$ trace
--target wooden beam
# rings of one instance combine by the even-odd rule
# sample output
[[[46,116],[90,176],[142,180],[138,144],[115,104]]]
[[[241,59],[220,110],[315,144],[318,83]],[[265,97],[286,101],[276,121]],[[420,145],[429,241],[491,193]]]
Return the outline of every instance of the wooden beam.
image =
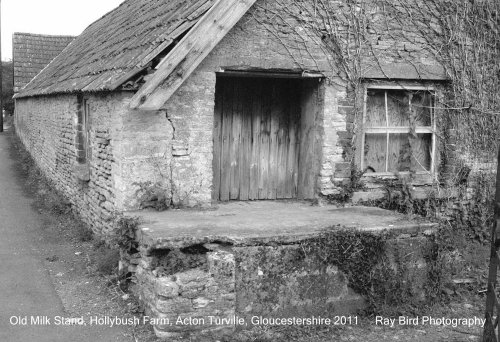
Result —
[[[368,84],[366,89],[373,89],[394,90],[413,90],[420,91],[418,90],[432,91],[436,89],[432,86],[414,85],[382,84]]]
[[[256,70],[254,67],[252,70],[230,70],[226,69],[216,73],[221,77],[247,77],[256,78],[260,77],[265,78],[288,78],[295,79],[322,78],[326,77],[321,73],[317,72],[308,72],[304,71],[292,72],[282,72],[270,70],[260,69]]]
[[[410,133],[410,127],[405,126],[403,127],[373,127],[365,129],[365,133],[372,134],[381,134],[385,133],[398,134]],[[434,133],[434,132],[433,128],[429,127],[416,127],[415,132],[415,133],[420,134],[430,134]]]
[[[169,99],[204,59],[257,0],[218,0],[212,7],[173,49],[159,65],[151,80],[145,83],[131,100],[130,108],[146,110],[158,110]]]

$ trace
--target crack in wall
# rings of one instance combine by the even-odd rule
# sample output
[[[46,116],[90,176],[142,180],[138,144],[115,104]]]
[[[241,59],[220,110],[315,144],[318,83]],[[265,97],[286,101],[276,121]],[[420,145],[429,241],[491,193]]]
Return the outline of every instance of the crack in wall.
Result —
[[[173,131],[172,136],[172,141],[175,141],[176,139],[176,128],[173,121],[171,116],[169,114],[167,110],[165,110],[165,116],[168,121],[171,125]]]
[[[175,186],[173,178],[174,176],[174,167],[172,157],[173,159],[173,151],[171,151],[171,157],[169,163],[168,161],[169,175],[170,190],[169,188],[170,196],[170,206],[173,206],[174,204]],[[170,124],[172,128],[172,138],[171,136],[172,143],[177,140],[176,139],[176,128],[172,119],[167,110],[165,110],[165,117]],[[173,149],[173,145],[171,148]]]

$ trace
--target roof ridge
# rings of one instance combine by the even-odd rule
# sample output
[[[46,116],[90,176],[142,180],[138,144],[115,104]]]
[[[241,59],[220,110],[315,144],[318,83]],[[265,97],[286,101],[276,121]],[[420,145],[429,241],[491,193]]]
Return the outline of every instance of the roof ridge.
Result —
[[[14,31],[13,36],[18,35],[30,36],[35,37],[52,37],[71,38],[75,38],[78,36],[72,35],[62,35],[48,34],[44,34],[21,32],[15,32]]]

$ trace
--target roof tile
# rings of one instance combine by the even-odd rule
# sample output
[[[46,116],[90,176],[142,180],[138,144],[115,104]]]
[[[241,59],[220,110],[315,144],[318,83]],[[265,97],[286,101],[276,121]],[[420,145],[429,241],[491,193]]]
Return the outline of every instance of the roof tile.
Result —
[[[28,83],[64,49],[76,37],[70,36],[62,36],[44,35],[25,33],[14,33],[13,38],[14,83],[14,87],[19,89],[23,87]]]
[[[181,35],[193,26],[196,22],[213,4],[215,0],[171,0],[167,1],[151,0],[126,0],[121,5],[92,24],[61,54],[57,57],[19,93],[18,97],[32,96],[44,94],[73,92],[82,90],[91,91],[112,90],[119,86],[118,82],[125,81],[128,75],[132,76],[146,66],[151,60],[168,47]]]

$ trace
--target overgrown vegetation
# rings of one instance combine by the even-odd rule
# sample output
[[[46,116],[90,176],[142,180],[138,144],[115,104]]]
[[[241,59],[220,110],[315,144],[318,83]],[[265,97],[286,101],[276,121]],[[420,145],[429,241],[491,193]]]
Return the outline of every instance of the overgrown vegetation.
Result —
[[[413,314],[423,314],[425,309],[431,304],[443,299],[441,295],[446,271],[441,266],[432,241],[425,238],[419,241],[424,251],[423,255],[429,267],[427,275],[427,282],[423,282],[422,276],[410,260],[413,253],[409,253],[406,245],[400,244],[389,232],[377,234],[350,230],[331,232],[302,243],[300,248],[303,258],[313,258],[314,265],[336,265],[346,276],[350,287],[355,291],[365,297],[368,305],[365,314],[372,315],[395,316]]]
[[[397,22],[399,26],[408,25],[412,26],[411,38],[408,30],[398,30],[393,38],[407,42],[415,36],[423,42],[422,48],[443,65],[450,80],[447,91],[437,104],[443,107],[443,124],[452,128],[453,139],[460,142],[459,150],[463,155],[465,161],[474,162],[491,162],[495,157],[498,150],[498,129],[500,125],[500,100],[497,95],[500,90],[500,42],[498,38],[500,33],[500,2],[493,0],[472,1],[466,0],[425,1],[425,6],[416,1],[405,0],[391,1],[383,0],[387,20]]]
[[[355,116],[361,117],[363,102],[359,100],[365,75],[374,70],[387,79],[392,79],[385,72],[384,66],[396,64],[410,65],[416,80],[423,81],[437,75],[425,71],[425,64],[440,63],[450,81],[441,86],[435,103],[438,131],[436,135],[440,155],[439,180],[447,186],[454,185],[457,178],[462,178],[464,169],[475,172],[495,171],[498,142],[497,136],[500,125],[500,68],[498,61],[500,57],[500,2],[493,0],[472,1],[468,0],[431,0],[427,1],[411,0],[393,0],[305,1],[277,0],[274,5],[258,6],[253,18],[270,33],[270,37],[283,47],[281,52],[293,60],[298,67],[304,70],[325,70],[328,82],[335,84],[353,97]],[[352,130],[352,147],[356,147],[356,140],[360,138],[357,125],[361,120],[355,120]],[[336,201],[349,200],[352,191],[347,187],[338,195],[334,196]],[[409,140],[408,158],[416,159],[413,155],[412,138],[415,134],[413,126]],[[354,150],[348,150],[345,156],[347,162],[353,162]],[[411,205],[412,196],[406,196],[403,204]],[[495,185],[487,179],[488,194]]]
[[[365,185],[362,179],[363,174],[364,176],[364,171],[358,169],[353,165],[352,168],[349,180],[343,184],[339,184],[340,188],[339,193],[326,196],[327,201],[338,205],[342,205],[350,201],[355,191],[361,191],[365,189]]]
[[[118,247],[122,251],[126,253],[132,254],[137,252],[138,244],[136,238],[136,231],[139,225],[139,217],[132,217],[121,215],[117,215],[114,220],[115,224],[115,227],[111,241],[111,244]]]
[[[140,188],[136,191],[136,195],[140,204],[140,209],[144,209],[151,208],[160,211],[166,210],[172,206],[172,200],[171,196],[167,196],[168,192],[163,185],[159,182],[154,183],[150,181],[144,182],[134,182],[132,185],[138,186]]]
[[[423,199],[414,197],[414,187],[409,178],[402,178],[380,180],[376,181],[383,185],[383,189],[387,195],[381,200],[364,202],[364,204],[397,211],[407,215],[418,215],[441,223],[443,227],[453,227],[457,234],[463,236],[472,241],[484,244],[489,243],[489,235],[494,218],[495,174],[490,172],[483,172],[468,176],[465,182],[460,182],[450,189],[442,188],[437,184],[426,187],[426,195]]]
[[[422,216],[437,222],[438,226],[434,239],[433,247],[427,251],[426,260],[429,271],[429,282],[426,286],[426,294],[431,301],[437,303],[445,303],[457,296],[477,296],[477,291],[485,286],[489,248],[489,232],[494,219],[494,179],[496,175],[491,173],[478,173],[471,177],[465,182],[457,184],[456,191],[446,196],[438,192],[444,190],[435,187],[430,189],[425,199],[414,199],[411,183],[400,179],[383,181],[387,195],[383,200],[364,203],[371,205],[400,212],[414,218]]]

